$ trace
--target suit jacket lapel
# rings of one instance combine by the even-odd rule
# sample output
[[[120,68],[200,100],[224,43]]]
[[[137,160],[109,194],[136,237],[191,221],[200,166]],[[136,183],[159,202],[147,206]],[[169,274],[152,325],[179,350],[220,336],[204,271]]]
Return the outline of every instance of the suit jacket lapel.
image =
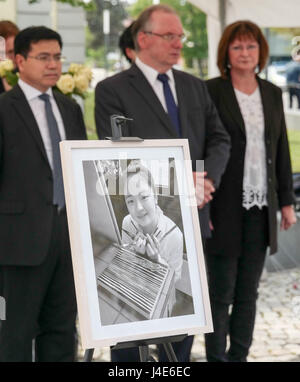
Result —
[[[70,126],[70,119],[68,115],[67,108],[66,108],[64,103],[60,96],[60,94],[54,91],[53,90],[53,95],[54,97],[59,110],[62,118],[65,131],[66,139],[71,139],[70,133],[71,135]]]
[[[143,74],[136,65],[132,65],[131,69],[129,71],[130,83],[140,95],[161,121],[164,127],[168,130],[169,134],[172,134],[174,137],[178,137],[169,117],[160,102],[152,88]]]
[[[224,80],[223,82],[224,86],[222,88],[221,86],[222,93],[221,97],[227,110],[232,117],[240,127],[244,134],[246,134],[245,129],[244,121],[240,110],[232,84],[230,80]]]
[[[14,99],[13,106],[16,110],[17,113],[22,120],[25,126],[26,127],[36,143],[47,163],[49,163],[38,125],[36,121],[30,106],[24,95],[24,94],[18,84],[12,90],[12,98]]]
[[[272,108],[275,106],[271,104],[271,103],[267,93],[267,87],[266,89],[265,84],[258,76],[257,78],[260,89],[261,96],[263,109],[264,114],[265,132],[265,136],[267,140],[270,136],[270,128],[271,130],[270,122],[272,119],[272,113],[273,115]]]
[[[230,80],[225,80],[222,89],[222,98],[226,107],[233,118],[238,124],[242,130],[245,135],[245,127],[242,115],[235,94],[233,87]],[[268,100],[267,90],[263,81],[257,76],[258,83],[260,90],[263,108],[264,115],[265,131],[265,137],[269,136],[270,129],[269,122],[271,120],[272,112],[271,106]]]

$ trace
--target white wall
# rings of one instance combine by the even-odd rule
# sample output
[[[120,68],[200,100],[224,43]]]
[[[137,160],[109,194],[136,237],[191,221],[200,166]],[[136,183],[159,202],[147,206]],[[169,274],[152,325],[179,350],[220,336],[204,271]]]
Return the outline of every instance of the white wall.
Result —
[[[63,54],[67,59],[67,63],[72,62],[83,63],[85,60],[85,14],[83,9],[79,7],[73,7],[68,4],[59,3],[54,0],[41,0],[35,4],[29,4],[27,0],[8,0],[4,1],[0,1],[0,19],[8,19],[14,21],[20,29],[35,25],[43,25],[56,30],[61,34],[63,42]]]
[[[16,1],[18,0],[3,0],[5,1],[0,1],[0,20],[9,20],[15,22],[16,13],[15,9],[16,7]]]

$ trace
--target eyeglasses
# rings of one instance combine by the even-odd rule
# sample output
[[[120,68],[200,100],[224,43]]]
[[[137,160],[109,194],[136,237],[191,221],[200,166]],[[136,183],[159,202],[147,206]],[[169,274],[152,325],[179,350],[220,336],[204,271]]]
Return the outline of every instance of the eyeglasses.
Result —
[[[56,55],[52,56],[47,54],[40,54],[42,55],[33,56],[29,56],[28,54],[27,58],[31,58],[39,61],[43,63],[50,63],[53,59],[56,63],[60,62],[64,62],[66,59],[66,58],[60,55]]]
[[[176,40],[180,40],[183,44],[185,42],[187,38],[186,37],[184,34],[179,34],[181,35],[168,33],[166,34],[162,34],[156,33],[149,31],[144,31],[145,34],[154,35],[159,37],[163,39],[168,42],[172,42]]]

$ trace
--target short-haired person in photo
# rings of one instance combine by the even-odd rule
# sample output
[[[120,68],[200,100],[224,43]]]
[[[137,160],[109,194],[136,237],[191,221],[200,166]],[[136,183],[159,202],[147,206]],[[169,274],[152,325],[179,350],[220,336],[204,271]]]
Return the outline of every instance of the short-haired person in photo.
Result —
[[[0,96],[0,240],[1,244],[0,259],[0,278],[1,292],[6,302],[6,320],[2,322],[0,333],[0,362],[31,362],[33,353],[32,344],[35,338],[35,362],[47,362],[74,361],[76,353],[76,304],[61,166],[59,150],[59,142],[66,139],[77,140],[87,139],[81,110],[78,104],[66,96],[51,90],[61,75],[62,65],[62,40],[58,33],[43,26],[24,29],[17,36],[14,43],[15,58],[19,73],[19,82],[14,88]]]
[[[115,114],[134,119],[123,132],[123,136],[136,136],[145,139],[169,139],[184,138],[188,139],[194,173],[196,169],[196,160],[204,161],[204,172],[195,173],[195,177],[204,177],[204,197],[199,203],[199,209],[201,232],[204,238],[210,235],[208,202],[212,199],[213,193],[218,186],[229,156],[230,146],[230,139],[220,120],[216,109],[209,95],[205,84],[202,80],[184,72],[172,68],[179,62],[184,39],[183,28],[179,17],[175,10],[167,5],[159,4],[145,9],[134,23],[132,33],[135,41],[136,57],[134,64],[128,69],[98,83],[95,95],[95,112],[97,133],[100,139],[111,136],[110,116]],[[189,361],[193,338],[189,335],[184,341],[173,344],[177,357],[179,361]],[[118,356],[112,360],[138,360],[138,356],[130,356],[130,349],[118,351]],[[163,350],[160,354],[160,361],[166,360],[166,356]]]
[[[132,33],[132,30],[134,22],[133,22],[124,30],[119,39],[119,47],[122,53],[130,64],[134,62],[135,60],[136,55],[134,41]]]
[[[207,85],[224,125],[231,137],[232,147],[228,164],[218,189],[211,203],[212,237],[206,240],[206,262],[214,331],[205,335],[207,360],[211,362],[246,362],[251,343],[254,328],[259,281],[264,267],[267,246],[271,255],[277,251],[277,211],[281,210],[281,229],[285,230],[297,222],[293,205],[295,201],[294,196],[291,166],[281,89],[269,82],[260,78],[257,74],[263,70],[268,58],[268,45],[259,26],[245,19],[231,24],[226,27],[219,43],[217,61],[221,76],[207,81]]]
[[[11,21],[7,20],[3,20],[1,21],[0,22],[0,37],[3,37],[5,41],[5,53],[6,59],[12,60],[14,64],[15,62],[14,49],[14,41],[16,36],[19,32],[19,29],[16,24],[15,24]],[[11,87],[7,82],[5,78],[0,78],[0,94],[11,89]]]
[[[129,214],[124,217],[122,224],[122,244],[130,245],[131,249],[147,258],[154,263],[159,263],[167,265],[174,273],[174,286],[168,299],[168,306],[167,313],[170,317],[176,300],[175,291],[175,284],[181,277],[183,258],[183,234],[177,225],[168,217],[164,213],[158,204],[158,199],[153,178],[149,170],[140,163],[132,161],[128,167],[124,175],[125,182],[124,189],[124,193],[125,201]]]

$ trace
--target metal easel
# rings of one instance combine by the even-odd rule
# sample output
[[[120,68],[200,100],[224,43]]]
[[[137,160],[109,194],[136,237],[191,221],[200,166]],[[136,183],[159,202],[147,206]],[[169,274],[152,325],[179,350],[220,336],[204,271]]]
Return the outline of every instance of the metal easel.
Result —
[[[125,349],[133,347],[139,347],[139,352],[140,362],[156,362],[154,358],[150,355],[149,350],[149,345],[155,344],[156,345],[163,345],[165,351],[169,362],[178,362],[177,358],[172,345],[172,342],[178,342],[183,340],[188,334],[182,334],[184,335],[171,336],[167,337],[153,338],[145,340],[141,340],[126,342],[118,343],[110,348],[113,350]],[[83,362],[91,362],[94,354],[94,349],[87,349],[85,352]]]

